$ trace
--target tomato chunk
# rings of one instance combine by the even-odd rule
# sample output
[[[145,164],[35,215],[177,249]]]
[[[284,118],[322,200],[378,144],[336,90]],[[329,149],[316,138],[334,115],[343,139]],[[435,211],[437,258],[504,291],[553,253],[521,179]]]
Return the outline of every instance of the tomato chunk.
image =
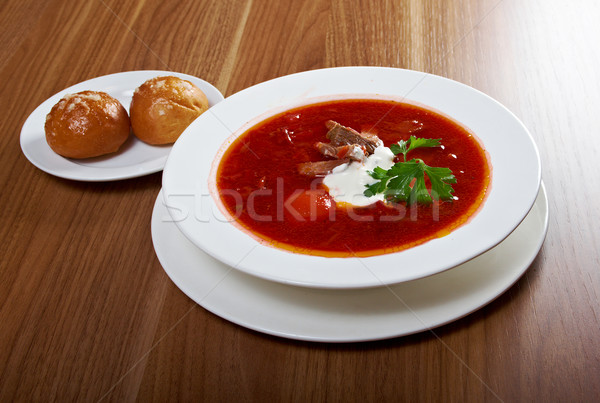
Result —
[[[303,221],[305,220],[312,221],[326,219],[329,215],[334,202],[327,192],[322,189],[311,189],[309,190],[298,190],[291,195],[286,201],[285,205],[287,212],[299,221]]]

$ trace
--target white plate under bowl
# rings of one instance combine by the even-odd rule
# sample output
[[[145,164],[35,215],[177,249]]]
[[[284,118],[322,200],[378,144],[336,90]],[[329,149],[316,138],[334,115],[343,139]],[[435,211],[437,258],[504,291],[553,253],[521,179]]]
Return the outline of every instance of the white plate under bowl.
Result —
[[[193,122],[174,145],[163,172],[163,194],[172,216],[182,233],[196,245],[217,259],[239,270],[269,280],[301,286],[329,288],[350,288],[371,287],[408,281],[432,275],[456,266],[485,252],[506,238],[526,216],[536,199],[541,181],[541,165],[537,148],[527,129],[510,111],[488,96],[466,85],[441,77],[409,70],[375,67],[345,67],[310,71],[282,77],[253,86],[229,97]],[[492,171],[491,187],[486,200],[477,215],[466,224],[446,236],[400,252],[364,258],[330,258],[294,253],[272,247],[241,230],[219,208],[218,196],[211,194],[214,171],[223,148],[250,126],[270,115],[295,106],[332,99],[371,97],[386,98],[418,103],[447,115],[467,127],[481,140],[491,159]]]
[[[120,101],[127,112],[135,89],[148,79],[159,76],[172,75],[188,80],[194,84],[204,92],[211,107],[224,99],[220,91],[206,81],[190,75],[167,71],[144,70],[124,72],[94,78],[77,84],[57,93],[45,101],[33,111],[23,125],[20,140],[22,150],[28,160],[38,168],[52,175],[68,179],[83,181],[112,181],[142,176],[162,170],[172,147],[171,145],[159,146],[149,145],[131,136],[118,152],[105,156],[81,160],[65,158],[53,152],[46,142],[44,127],[46,116],[54,105],[65,95],[86,90],[103,91]]]
[[[493,249],[466,263],[447,271],[425,278],[390,286],[355,290],[337,290],[296,287],[257,278],[236,270],[210,257],[184,237],[173,222],[160,194],[157,198],[152,217],[152,237],[157,256],[166,273],[183,292],[202,307],[225,319],[250,329],[269,334],[293,339],[324,342],[357,342],[397,337],[431,329],[463,317],[492,301],[513,285],[528,268],[541,248],[548,226],[548,203],[543,186],[533,207],[525,219],[511,235]]]

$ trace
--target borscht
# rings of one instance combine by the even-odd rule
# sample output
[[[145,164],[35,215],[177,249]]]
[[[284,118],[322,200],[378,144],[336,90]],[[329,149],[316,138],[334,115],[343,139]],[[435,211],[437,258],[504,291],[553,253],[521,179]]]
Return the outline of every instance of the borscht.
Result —
[[[293,252],[329,257],[365,257],[400,251],[449,234],[476,214],[484,201],[490,184],[491,166],[484,148],[474,134],[454,120],[440,113],[415,104],[379,99],[344,99],[299,106],[277,114],[256,124],[237,137],[224,152],[217,169],[216,182],[220,202],[234,223],[263,243]]]

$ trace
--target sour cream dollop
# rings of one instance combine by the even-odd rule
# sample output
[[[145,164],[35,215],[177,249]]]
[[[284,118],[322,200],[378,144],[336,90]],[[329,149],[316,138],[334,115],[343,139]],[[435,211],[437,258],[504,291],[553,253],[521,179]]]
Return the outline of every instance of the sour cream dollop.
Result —
[[[325,176],[322,183],[328,188],[329,193],[337,203],[345,203],[359,207],[364,207],[372,204],[378,201],[383,201],[383,194],[379,194],[368,197],[363,194],[367,186],[378,181],[372,177],[367,173],[378,166],[386,170],[390,168],[394,165],[394,155],[390,149],[380,144],[369,157],[360,162],[354,161],[341,165],[333,169],[331,173]]]

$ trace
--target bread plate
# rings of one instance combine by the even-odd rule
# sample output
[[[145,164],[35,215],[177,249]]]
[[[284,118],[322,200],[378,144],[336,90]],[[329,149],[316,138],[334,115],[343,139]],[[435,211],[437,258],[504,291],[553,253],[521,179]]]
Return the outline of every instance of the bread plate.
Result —
[[[120,101],[127,111],[128,110],[134,90],[145,81],[156,76],[173,75],[190,81],[205,93],[211,107],[224,99],[223,95],[211,84],[199,78],[190,75],[167,71],[144,70],[124,72],[102,76],[79,83],[63,90],[46,100],[29,115],[22,128],[20,138],[21,149],[28,160],[42,171],[61,178],[83,181],[112,181],[137,177],[161,171],[171,150],[172,145],[158,146],[149,145],[131,136],[118,152],[104,156],[79,160],[66,158],[54,153],[45,140],[44,125],[46,116],[53,106],[65,95],[86,90],[103,91]]]

